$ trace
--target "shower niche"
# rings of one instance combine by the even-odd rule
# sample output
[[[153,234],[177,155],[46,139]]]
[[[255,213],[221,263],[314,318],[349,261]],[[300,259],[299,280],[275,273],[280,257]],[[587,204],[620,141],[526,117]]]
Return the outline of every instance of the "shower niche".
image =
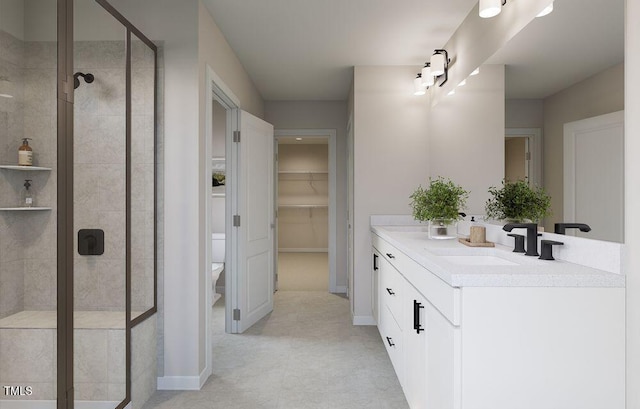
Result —
[[[0,389],[0,408],[67,408],[96,409],[140,407],[155,389],[156,370],[155,349],[158,254],[157,248],[159,156],[157,146],[158,70],[158,48],[105,0],[26,0],[0,2],[0,208],[0,384],[9,388]],[[102,251],[89,255],[79,249],[78,232],[88,230],[103,231]],[[29,138],[34,157],[32,166],[18,166],[18,148],[22,139]],[[30,207],[21,202],[25,181],[29,180],[34,205]]]

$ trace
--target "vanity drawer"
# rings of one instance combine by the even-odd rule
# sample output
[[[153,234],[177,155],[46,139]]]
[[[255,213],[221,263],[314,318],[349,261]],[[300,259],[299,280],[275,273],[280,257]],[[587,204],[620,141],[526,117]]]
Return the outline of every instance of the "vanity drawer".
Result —
[[[379,329],[382,339],[399,381],[402,386],[404,383],[404,369],[405,365],[404,361],[403,344],[403,339],[402,332],[398,324],[392,316],[391,313],[387,307],[382,307],[381,310],[382,320],[382,324]]]
[[[383,258],[385,260],[398,269],[398,256],[405,256],[401,252],[384,240],[375,234],[372,234],[372,243],[375,248],[379,251]]]
[[[401,323],[403,319],[403,314],[402,301],[404,296],[406,281],[402,276],[386,259],[378,260],[379,265],[380,281],[380,285],[379,289],[380,293],[380,308],[381,310],[386,307],[397,323]]]

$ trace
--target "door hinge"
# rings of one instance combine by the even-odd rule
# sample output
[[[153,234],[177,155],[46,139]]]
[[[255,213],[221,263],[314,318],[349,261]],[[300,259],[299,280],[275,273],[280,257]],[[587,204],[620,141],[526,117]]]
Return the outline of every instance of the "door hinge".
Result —
[[[239,321],[241,318],[241,313],[240,309],[234,309],[233,312],[233,320],[235,321]]]
[[[531,160],[531,154],[530,152],[526,152],[525,157],[526,160]]]
[[[233,142],[238,143],[240,142],[241,138],[241,132],[239,131],[234,131],[233,134]]]
[[[234,215],[233,218],[233,226],[235,227],[239,227],[241,223],[240,215]]]

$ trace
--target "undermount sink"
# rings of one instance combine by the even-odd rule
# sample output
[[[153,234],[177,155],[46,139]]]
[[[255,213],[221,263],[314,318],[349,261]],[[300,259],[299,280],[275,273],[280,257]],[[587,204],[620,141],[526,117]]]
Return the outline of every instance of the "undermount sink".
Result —
[[[450,255],[448,256],[439,256],[443,259],[450,263],[458,265],[472,266],[498,266],[517,265],[519,264],[496,256],[488,255]]]

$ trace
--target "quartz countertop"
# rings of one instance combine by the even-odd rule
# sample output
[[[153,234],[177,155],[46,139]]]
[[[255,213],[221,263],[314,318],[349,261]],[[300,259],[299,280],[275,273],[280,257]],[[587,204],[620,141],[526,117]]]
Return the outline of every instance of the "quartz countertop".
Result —
[[[517,253],[513,253],[511,248],[498,244],[493,248],[468,247],[455,240],[429,240],[427,230],[424,226],[385,226],[371,226],[371,231],[392,245],[419,264],[453,287],[625,287],[625,275],[605,271],[560,260],[547,261]],[[463,256],[481,256],[467,259]],[[493,261],[503,265],[492,265]],[[488,265],[482,265],[486,261]]]

